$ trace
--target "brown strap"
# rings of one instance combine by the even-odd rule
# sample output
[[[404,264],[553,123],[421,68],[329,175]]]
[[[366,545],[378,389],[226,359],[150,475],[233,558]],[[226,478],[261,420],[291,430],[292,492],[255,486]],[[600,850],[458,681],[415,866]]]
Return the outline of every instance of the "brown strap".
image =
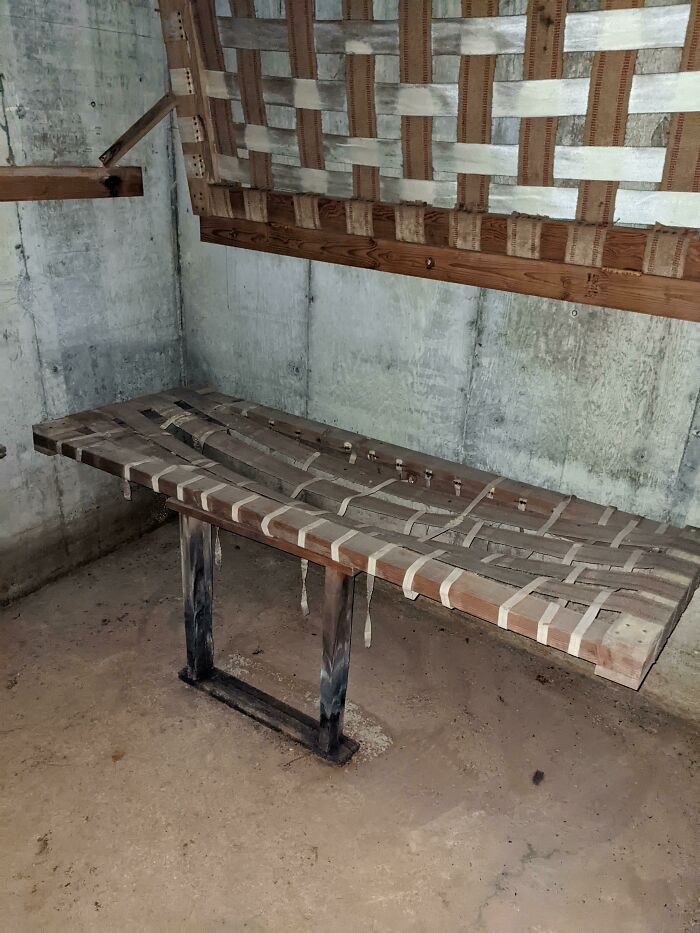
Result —
[[[568,224],[565,252],[565,262],[580,265],[599,267],[603,266],[603,252],[608,229],[607,225],[599,225],[580,222]]]
[[[532,217],[526,215],[514,214],[507,219],[507,255],[531,259],[540,258],[540,246],[542,226],[542,218]]]
[[[395,221],[396,239],[400,241],[416,243],[425,243],[425,208],[422,206],[404,205],[399,205],[394,208],[395,216]]]
[[[320,229],[321,225],[318,206],[318,198],[316,195],[294,194],[293,197],[295,220],[296,226],[311,229]]]
[[[432,0],[399,0],[400,72],[400,82],[412,84],[426,84],[432,82]],[[402,127],[403,177],[417,179],[432,179],[432,117],[403,116],[400,121]]]
[[[295,0],[285,4],[289,42],[289,53],[292,78],[317,79],[317,67],[314,37],[314,0]],[[300,161],[302,167],[321,169],[325,167],[321,122],[321,114],[319,110],[296,109],[296,122]]]
[[[496,57],[492,55],[477,56],[462,56],[460,60],[457,124],[457,143],[489,144],[491,140],[491,115],[493,83],[496,61]],[[459,173],[457,177],[457,206],[465,210],[487,210],[490,176],[484,175]],[[489,17],[498,15],[498,0],[462,0],[462,17]]]
[[[370,237],[374,236],[373,221],[373,205],[371,202],[359,201],[345,201],[346,223],[347,234],[351,234]]]
[[[596,53],[593,60],[583,141],[584,146],[624,146],[629,100],[637,53],[632,50],[626,51]],[[577,219],[592,223],[612,223],[614,219],[614,208],[619,183],[604,181],[584,181],[580,183],[577,207]],[[643,5],[643,0],[605,0],[604,10],[638,8]]]
[[[375,72],[375,60],[374,55],[347,54],[345,58],[347,105],[350,137],[377,138],[377,129],[374,94]],[[353,165],[353,190],[356,197],[367,200],[379,200],[380,195],[379,182],[379,168],[375,166]],[[343,15],[346,20],[372,21],[373,0],[343,0]],[[348,233],[354,232],[348,229]]]
[[[566,11],[566,0],[539,0],[528,5],[523,74],[524,80],[558,79],[562,77],[563,57],[564,23]],[[523,185],[551,186],[553,182],[553,167],[557,125],[557,117],[523,118],[520,125],[518,182]]]
[[[690,231],[674,228],[667,228],[657,224],[648,232],[643,260],[643,269],[645,273],[676,278],[683,278],[686,258],[691,239],[696,235]]]
[[[449,245],[455,248],[474,251],[481,251],[481,240],[482,214],[475,211],[467,211],[455,210],[450,212],[449,219]]]
[[[253,49],[236,49],[237,72],[242,108],[246,124],[267,126],[267,114],[263,96],[261,62],[260,51]],[[268,190],[272,188],[271,154],[251,150],[249,154],[250,172],[250,181],[252,186]],[[231,16],[243,18],[255,18],[254,0],[229,0]],[[246,218],[253,220],[246,212]]]
[[[674,113],[671,118],[669,133],[669,140],[661,185],[661,190],[700,191],[700,112]],[[691,10],[681,62],[680,71],[700,70],[700,0],[692,0]]]

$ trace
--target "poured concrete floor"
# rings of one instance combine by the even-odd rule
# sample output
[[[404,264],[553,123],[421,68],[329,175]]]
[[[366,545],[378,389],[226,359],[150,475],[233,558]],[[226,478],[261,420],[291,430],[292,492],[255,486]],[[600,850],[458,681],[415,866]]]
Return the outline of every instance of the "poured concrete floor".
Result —
[[[364,748],[343,771],[322,763],[294,744],[182,684],[175,675],[184,658],[176,526],[171,524],[5,609],[0,622],[3,649],[0,715],[0,929],[10,931],[210,931],[474,931],[558,933],[589,931],[684,933],[699,924],[698,734],[622,687],[592,679],[549,655],[523,652],[516,637],[420,600],[411,604],[389,586],[378,584],[373,601],[374,645],[363,648],[364,586],[357,595],[347,730]],[[299,614],[299,562],[270,549],[227,537],[216,591],[215,636],[218,663],[294,704],[314,707],[320,651],[319,618]],[[320,574],[310,573],[312,611],[320,606]]]

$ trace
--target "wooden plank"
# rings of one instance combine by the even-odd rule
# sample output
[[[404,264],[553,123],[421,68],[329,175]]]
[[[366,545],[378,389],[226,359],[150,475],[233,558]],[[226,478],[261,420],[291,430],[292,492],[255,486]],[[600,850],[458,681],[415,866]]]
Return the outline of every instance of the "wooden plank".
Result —
[[[28,166],[0,166],[0,202],[48,200],[61,200],[128,197],[138,197],[143,195],[142,171],[140,167],[124,167],[112,168],[85,166],[53,166],[32,165]]]
[[[200,222],[201,240],[206,242],[376,270],[477,286],[679,319],[700,322],[700,283],[607,268],[597,268],[462,250],[364,237],[327,231],[275,226],[222,218],[201,217]]]
[[[152,129],[175,108],[176,99],[172,91],[168,91],[150,108],[137,120],[104,152],[99,157],[100,162],[106,167],[114,166],[119,161]]]

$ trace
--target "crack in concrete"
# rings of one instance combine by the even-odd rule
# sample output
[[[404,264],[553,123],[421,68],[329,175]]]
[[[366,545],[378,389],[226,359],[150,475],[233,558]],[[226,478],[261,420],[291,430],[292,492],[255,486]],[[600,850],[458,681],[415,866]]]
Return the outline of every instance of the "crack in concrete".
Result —
[[[517,866],[513,870],[504,868],[496,878],[491,891],[479,906],[474,929],[486,929],[483,914],[490,902],[507,891],[507,883],[522,877],[530,863],[536,860],[547,860],[559,852],[558,847],[544,854],[539,854],[530,843],[526,842],[527,849],[525,853],[521,855]]]

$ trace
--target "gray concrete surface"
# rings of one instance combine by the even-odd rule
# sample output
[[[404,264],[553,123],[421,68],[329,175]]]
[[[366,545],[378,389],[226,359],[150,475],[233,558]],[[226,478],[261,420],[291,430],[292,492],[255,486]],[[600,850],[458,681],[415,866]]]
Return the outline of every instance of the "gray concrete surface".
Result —
[[[124,502],[114,483],[97,472],[34,453],[30,424],[179,382],[182,373],[179,290],[172,186],[174,177],[171,128],[164,124],[147,137],[124,162],[144,166],[146,196],[139,199],[0,204],[0,441],[9,451],[0,465],[0,599],[29,590],[46,579],[100,553],[152,524],[150,504]],[[98,164],[97,156],[164,91],[166,74],[159,19],[153,5],[135,0],[79,0],[36,3],[25,0],[0,0],[0,164]]]
[[[395,588],[379,583],[373,601],[374,645],[362,647],[363,599],[357,599],[347,729],[363,746],[346,770],[334,770],[293,744],[180,683],[175,674],[184,657],[176,525],[170,524],[17,602],[0,615],[2,639],[0,726],[4,751],[0,759],[0,914],[3,928],[18,933],[38,931],[368,931],[468,931],[472,933],[579,933],[595,929],[625,933],[688,933],[698,925],[698,733],[681,721],[652,709],[639,694],[518,649],[517,637],[448,611],[405,600]],[[299,613],[299,562],[263,546],[223,537],[224,566],[216,581],[215,642],[219,664],[311,712],[316,697],[320,650],[320,574],[310,573],[311,618]]]

